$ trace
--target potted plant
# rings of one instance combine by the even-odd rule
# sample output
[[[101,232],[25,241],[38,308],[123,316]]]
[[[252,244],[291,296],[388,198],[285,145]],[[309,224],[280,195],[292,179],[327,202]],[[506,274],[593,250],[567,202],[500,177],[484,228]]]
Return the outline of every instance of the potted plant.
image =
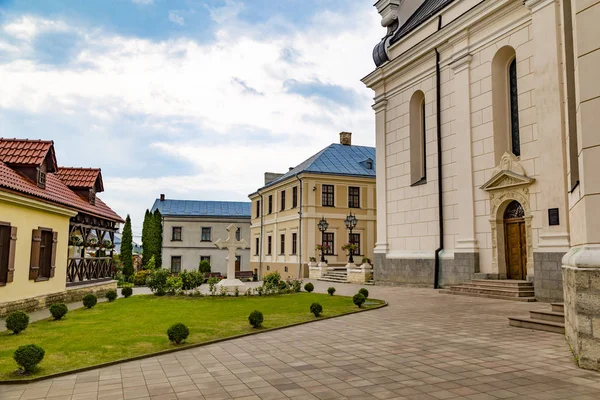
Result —
[[[81,246],[83,245],[83,239],[81,235],[77,235],[75,234],[70,236],[70,243],[69,248],[71,248]]]
[[[98,250],[98,240],[96,237],[92,237],[90,238],[89,238],[86,244],[86,247]]]
[[[372,268],[371,264],[371,260],[367,257],[363,257],[362,259],[362,263],[361,267],[364,269],[368,269]]]
[[[111,240],[107,239],[106,239],[102,241],[102,247],[105,249],[113,249],[114,247],[114,245]]]
[[[316,262],[316,257],[309,257],[309,262]]]

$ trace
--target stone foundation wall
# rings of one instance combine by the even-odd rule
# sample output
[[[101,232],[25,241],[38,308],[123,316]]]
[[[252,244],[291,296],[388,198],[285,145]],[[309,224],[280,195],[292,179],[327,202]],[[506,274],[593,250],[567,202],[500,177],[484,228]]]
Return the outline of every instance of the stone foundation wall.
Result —
[[[565,253],[550,253],[534,252],[534,280],[535,296],[537,300],[549,302],[563,302],[563,283],[562,260]]]
[[[474,275],[479,272],[479,253],[454,253],[454,260],[441,260],[441,266],[439,279],[440,285],[443,287],[460,284],[474,279]]]
[[[81,301],[86,294],[94,294],[99,297],[104,296],[108,290],[117,290],[117,281],[107,281],[102,283],[77,286],[69,288],[65,291],[36,297],[17,301],[0,303],[0,317],[4,317],[14,311],[20,310],[27,312],[31,312],[42,309],[47,308],[54,303],[58,302],[67,303],[71,303]]]

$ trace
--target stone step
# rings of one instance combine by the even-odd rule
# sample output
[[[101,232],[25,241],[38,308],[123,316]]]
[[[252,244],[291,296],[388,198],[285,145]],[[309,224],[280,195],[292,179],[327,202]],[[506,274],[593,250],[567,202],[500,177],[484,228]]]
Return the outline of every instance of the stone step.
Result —
[[[473,293],[493,295],[497,295],[507,297],[533,297],[535,296],[533,288],[528,289],[526,290],[522,289],[504,288],[491,288],[475,286],[459,285],[457,286],[453,286],[449,289],[454,292],[467,293]]]
[[[347,272],[328,272],[330,271],[326,272],[325,271],[325,275],[331,275],[342,276],[346,276],[347,274]]]
[[[487,294],[474,293],[464,292],[454,292],[448,289],[443,289],[438,292],[442,294],[459,295],[471,297],[476,297],[485,298],[506,300],[524,302],[534,302],[536,301],[535,297],[509,297],[501,295]]]
[[[519,317],[509,317],[509,325],[511,326],[529,329],[538,330],[556,333],[564,334],[565,330],[564,323],[555,322],[544,320],[535,319]]]
[[[347,283],[347,279],[339,279],[335,278],[321,277],[322,278],[317,278],[317,280],[322,281],[332,282],[341,283]]]
[[[472,279],[469,283],[475,284],[479,284],[489,286],[513,287],[533,287],[533,283],[531,282],[520,280],[503,280],[481,279]]]
[[[564,304],[562,303],[551,303],[553,313],[554,312],[564,313]]]
[[[564,324],[564,313],[555,312],[535,311],[530,311],[530,317],[531,319],[548,321],[562,323]]]
[[[466,282],[454,286],[468,287],[485,289],[490,290],[502,290],[525,291],[533,291],[535,286],[506,286],[489,284],[481,283],[476,283]]]

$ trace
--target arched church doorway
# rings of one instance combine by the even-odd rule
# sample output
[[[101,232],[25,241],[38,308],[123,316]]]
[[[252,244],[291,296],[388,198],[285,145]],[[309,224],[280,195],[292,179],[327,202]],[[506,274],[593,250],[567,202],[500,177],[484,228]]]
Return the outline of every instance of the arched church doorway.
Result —
[[[525,280],[527,275],[527,256],[526,229],[523,206],[516,200],[510,203],[505,210],[503,218],[505,238],[505,245],[507,278],[517,280]]]

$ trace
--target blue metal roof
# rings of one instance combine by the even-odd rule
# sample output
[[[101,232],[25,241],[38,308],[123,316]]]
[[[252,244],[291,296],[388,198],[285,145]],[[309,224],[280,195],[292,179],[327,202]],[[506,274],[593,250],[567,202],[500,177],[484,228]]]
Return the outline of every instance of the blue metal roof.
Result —
[[[268,187],[301,173],[313,173],[363,177],[371,177],[375,178],[376,172],[375,147],[336,144],[334,143],[314,155],[280,177],[266,185],[262,188]],[[368,169],[367,161],[372,161],[372,168]]]
[[[251,202],[212,201],[178,200],[166,199],[162,201],[160,199],[156,199],[152,208],[153,213],[157,209],[165,216],[199,216],[222,217],[234,217],[251,218]]]

